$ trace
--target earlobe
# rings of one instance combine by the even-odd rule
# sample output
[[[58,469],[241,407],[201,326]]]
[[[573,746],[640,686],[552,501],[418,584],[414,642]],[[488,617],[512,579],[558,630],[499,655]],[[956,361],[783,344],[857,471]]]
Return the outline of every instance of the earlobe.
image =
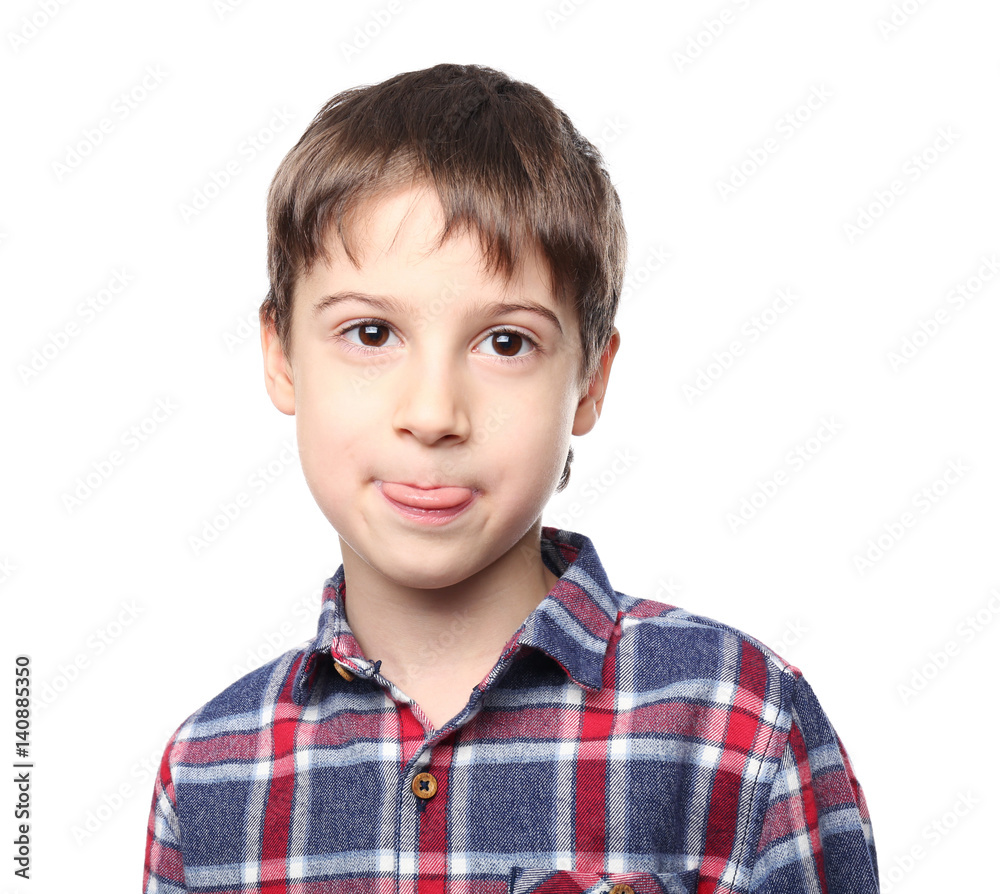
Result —
[[[294,415],[295,411],[294,386],[290,366],[283,347],[272,322],[261,313],[260,320],[261,343],[264,367],[265,385],[269,396],[276,408],[287,415]]]
[[[613,361],[620,345],[620,333],[615,327],[608,345],[601,357],[599,367],[590,381],[587,392],[582,396],[578,404],[572,431],[572,435],[583,435],[593,429],[599,418],[602,408]]]

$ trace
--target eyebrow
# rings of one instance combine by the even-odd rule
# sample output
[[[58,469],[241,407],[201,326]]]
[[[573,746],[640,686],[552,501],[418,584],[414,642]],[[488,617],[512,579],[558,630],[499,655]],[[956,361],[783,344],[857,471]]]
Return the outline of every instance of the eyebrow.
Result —
[[[402,315],[404,311],[402,303],[392,296],[374,295],[356,291],[343,291],[326,296],[318,300],[313,308],[314,318],[334,305],[347,301],[357,301],[368,305],[377,310]],[[557,316],[549,309],[533,302],[523,301],[512,302],[496,301],[483,305],[473,307],[465,314],[466,318],[481,314],[494,318],[506,313],[521,311],[537,315],[554,325],[562,335],[563,329]]]

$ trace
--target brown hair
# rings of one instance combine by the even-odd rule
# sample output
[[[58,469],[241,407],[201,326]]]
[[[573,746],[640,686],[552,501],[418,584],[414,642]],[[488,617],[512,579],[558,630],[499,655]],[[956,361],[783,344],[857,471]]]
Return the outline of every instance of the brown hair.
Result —
[[[288,352],[293,293],[296,279],[326,253],[323,240],[334,227],[350,261],[358,266],[349,226],[351,214],[365,201],[409,181],[425,179],[434,185],[446,217],[439,246],[456,230],[477,232],[489,272],[511,278],[525,252],[538,246],[549,266],[556,300],[573,302],[582,338],[581,382],[589,383],[611,338],[625,268],[626,240],[619,199],[595,147],[578,132],[567,116],[536,88],[490,68],[472,65],[441,64],[425,70],[399,74],[379,84],[347,90],[328,101],[281,163],[270,186],[267,206],[269,291],[260,309],[261,323],[273,325],[284,348]],[[557,491],[568,482],[571,449]]]

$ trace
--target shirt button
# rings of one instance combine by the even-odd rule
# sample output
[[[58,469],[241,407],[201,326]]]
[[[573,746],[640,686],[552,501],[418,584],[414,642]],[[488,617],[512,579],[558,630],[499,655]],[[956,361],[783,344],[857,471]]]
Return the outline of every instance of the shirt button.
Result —
[[[435,777],[429,772],[423,772],[416,775],[413,780],[411,786],[413,792],[417,797],[425,800],[433,797],[437,791],[437,782]]]
[[[616,884],[610,890],[609,894],[634,894],[634,890],[629,884]]]
[[[335,666],[336,670],[341,677],[347,681],[351,681],[354,679],[354,675],[343,666],[339,663],[335,662]]]

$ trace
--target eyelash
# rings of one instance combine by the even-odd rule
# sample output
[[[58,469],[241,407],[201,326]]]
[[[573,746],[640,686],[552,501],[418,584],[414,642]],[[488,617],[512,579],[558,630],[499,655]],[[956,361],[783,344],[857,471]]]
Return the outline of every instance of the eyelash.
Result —
[[[542,353],[542,348],[536,340],[524,332],[508,327],[498,326],[488,331],[481,342],[497,334],[517,334],[531,345],[533,350],[522,356],[507,357],[500,354],[490,355],[510,363],[524,363],[535,353]],[[340,328],[334,333],[334,337],[341,338],[348,332],[367,325],[384,327],[394,332],[393,327],[387,321],[376,318],[367,318],[354,321]],[[343,338],[343,343],[347,349],[368,356],[379,353],[381,349],[357,344]]]

